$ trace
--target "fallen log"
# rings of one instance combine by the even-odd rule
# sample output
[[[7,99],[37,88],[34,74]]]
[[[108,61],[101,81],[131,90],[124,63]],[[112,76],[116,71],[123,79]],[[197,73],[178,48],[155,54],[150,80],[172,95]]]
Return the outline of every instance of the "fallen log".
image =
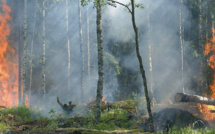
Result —
[[[204,104],[211,105],[215,105],[215,99],[212,99],[210,98],[197,95],[193,95],[182,93],[177,93],[175,96],[175,101],[178,102],[191,102]]]

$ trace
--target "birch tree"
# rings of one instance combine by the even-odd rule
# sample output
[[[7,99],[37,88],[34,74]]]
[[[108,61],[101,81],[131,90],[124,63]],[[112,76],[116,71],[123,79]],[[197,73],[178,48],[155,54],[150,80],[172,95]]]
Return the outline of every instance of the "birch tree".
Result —
[[[184,92],[184,52],[183,37],[183,28],[182,23],[183,25],[182,14],[182,10],[183,0],[180,0],[179,13],[179,31],[180,35],[179,33],[180,40],[181,52],[181,77],[182,89],[183,94]]]
[[[154,85],[153,76],[152,59],[152,45],[153,47],[151,36],[151,29],[150,14],[150,7],[149,3],[147,4],[148,8],[147,17],[148,23],[147,21],[148,25],[148,40],[149,54],[149,64],[150,78],[150,88],[151,96],[153,101],[152,102],[152,106],[156,104],[153,104],[157,102],[156,101],[154,97],[154,93],[153,89]]]
[[[42,38],[43,42],[42,45],[43,43],[42,48],[42,87],[43,97],[43,101],[47,100],[46,99],[46,81],[45,77],[46,79],[45,74],[45,60],[46,62],[45,55],[45,50],[46,46],[45,39],[45,1],[43,0],[42,5]]]
[[[31,98],[32,92],[31,94],[32,86],[32,80],[33,66],[33,61],[32,63],[33,59],[33,53],[34,41],[35,31],[36,25],[36,21],[37,9],[36,8],[37,0],[35,2],[35,8],[34,17],[33,24],[34,22],[33,27],[32,38],[31,42],[30,55],[30,69],[29,84],[29,105],[31,105]]]
[[[83,45],[83,41],[82,26],[82,20],[81,5],[81,0],[78,0],[78,4],[79,18],[79,31],[80,45],[81,58],[82,62],[81,69],[81,99],[83,99],[84,95],[84,58]]]
[[[69,99],[69,94],[71,90],[70,83],[71,79],[70,70],[71,66],[70,57],[70,45],[69,32],[69,28],[68,13],[68,0],[66,0],[66,20],[67,34],[66,32],[67,36],[67,46],[68,60],[67,72],[68,86],[68,97]]]
[[[90,76],[90,71],[91,73],[90,67],[90,63],[91,65],[90,60],[90,46],[89,33],[89,11],[87,7],[87,45],[88,59],[88,76]]]

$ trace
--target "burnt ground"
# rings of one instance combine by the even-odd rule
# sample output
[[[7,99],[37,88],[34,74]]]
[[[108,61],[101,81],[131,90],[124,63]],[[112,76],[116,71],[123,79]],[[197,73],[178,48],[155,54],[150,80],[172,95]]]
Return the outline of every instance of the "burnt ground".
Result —
[[[165,108],[161,110],[153,113],[153,118],[154,124],[156,131],[160,131],[164,130],[166,131],[170,131],[173,126],[176,126],[178,129],[186,127],[190,127],[194,129],[199,129],[207,127],[208,129],[209,125],[208,122],[195,116],[187,111],[175,108]],[[142,118],[144,119],[139,120],[139,127],[145,131],[149,131],[149,122],[147,118]]]

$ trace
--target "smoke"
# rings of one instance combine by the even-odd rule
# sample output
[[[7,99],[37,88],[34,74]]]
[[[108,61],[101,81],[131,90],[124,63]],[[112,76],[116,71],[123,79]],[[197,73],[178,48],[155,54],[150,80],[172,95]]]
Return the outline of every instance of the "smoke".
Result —
[[[136,9],[136,16],[137,26],[139,29],[140,52],[143,59],[144,65],[146,72],[148,84],[148,90],[150,89],[149,60],[149,51],[148,44],[149,38],[151,38],[152,44],[152,59],[154,87],[154,94],[156,99],[160,102],[164,102],[168,100],[168,99],[172,100],[175,92],[182,92],[181,67],[181,55],[179,33],[179,11],[180,1],[165,0],[143,1],[138,0],[137,3],[141,3],[146,8],[142,9]],[[117,8],[111,7],[107,7],[107,16],[109,20],[109,30],[107,34],[108,37],[103,38],[113,38],[116,40],[131,40],[130,36],[134,38],[134,33],[132,25],[131,16],[128,12],[126,8],[119,5],[118,4]],[[133,49],[133,53],[129,56],[126,59],[123,63],[125,66],[134,70],[138,71],[139,64],[136,57],[135,53],[135,49]],[[186,29],[190,28],[190,23],[191,13],[185,5],[182,5],[183,16],[184,20],[184,28]],[[185,59],[191,57],[193,57],[191,52],[193,51],[189,43],[184,40],[184,46],[186,50],[184,55]],[[186,89],[189,85],[190,79],[190,74],[185,67],[184,72],[185,92],[191,92]],[[150,23],[151,29],[151,35],[149,35],[148,23]],[[127,4],[129,1],[120,0],[118,1]],[[144,95],[143,87],[140,88]],[[148,14],[150,18],[150,22],[148,22]],[[142,79],[139,74],[140,82]],[[193,64],[199,63],[194,61]],[[143,85],[141,82],[141,86]]]
[[[41,80],[42,38],[42,20],[41,3],[37,2],[36,11],[37,10],[34,43],[33,76],[32,95],[32,105],[37,104],[45,104],[47,111],[51,108],[59,109],[56,99],[57,95],[64,102],[71,100],[75,103],[82,102],[87,102],[91,96],[95,99],[96,93],[98,76],[97,67],[97,54],[96,31],[96,12],[93,3],[89,3],[86,7],[82,7],[82,23],[84,43],[84,59],[85,63],[84,88],[84,98],[81,98],[81,83],[80,79],[81,73],[81,61],[79,33],[78,2],[76,1],[69,2],[69,33],[71,49],[71,92],[67,92],[67,60],[66,15],[66,6],[64,1],[58,1],[54,2],[46,2],[46,76],[47,100],[45,103],[40,102],[41,98]],[[151,33],[151,39],[153,43],[152,50],[152,58],[154,85],[154,94],[156,99],[160,102],[173,97],[171,96],[176,92],[182,92],[181,81],[181,61],[179,35],[179,1],[165,0],[156,0],[152,1],[148,0],[144,1],[138,0],[137,3],[142,3],[145,8],[143,9],[136,9],[136,19],[139,32],[140,49],[143,60],[148,82],[148,90],[149,88],[149,54],[148,41],[149,37],[148,32],[148,12],[150,17]],[[112,41],[116,42],[131,43],[134,38],[134,33],[131,20],[131,16],[127,10],[127,9],[119,5],[115,8],[108,5],[104,7],[103,14],[103,29],[104,51],[110,54],[114,54],[109,49],[113,44],[109,43]],[[139,74],[133,81],[136,87],[128,87],[132,90],[141,89],[141,94],[144,94],[143,89],[142,79],[139,72],[139,64],[136,56],[134,42],[130,47],[129,51],[122,57],[116,55],[114,60],[124,67],[125,67]],[[106,67],[105,72],[104,97],[106,97],[108,102],[114,101],[114,91],[120,88],[120,82],[118,78],[117,72],[112,65],[111,69]],[[34,19],[33,15],[35,11],[35,2],[31,1],[28,4],[27,46],[30,51],[30,44],[32,40],[32,32],[34,28]],[[87,25],[86,16],[87,6],[89,9],[90,30],[91,74],[89,77],[87,74],[87,37],[86,33]],[[190,28],[190,12],[183,4],[184,19],[185,29]],[[22,22],[23,18],[23,11],[16,8],[20,17],[15,18],[20,21],[21,29],[23,26]],[[186,57],[189,57],[189,51],[193,51],[189,43],[185,42],[186,50]],[[185,72],[185,85],[190,79],[189,72]],[[127,4],[130,0],[120,0],[118,1]],[[15,6],[12,0],[10,4]],[[128,85],[131,80],[127,80]]]

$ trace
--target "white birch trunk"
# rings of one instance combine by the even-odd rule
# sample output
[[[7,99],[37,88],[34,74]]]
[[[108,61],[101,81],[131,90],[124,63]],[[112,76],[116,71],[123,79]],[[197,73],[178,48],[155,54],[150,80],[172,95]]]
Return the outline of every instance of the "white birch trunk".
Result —
[[[150,87],[151,97],[154,98],[154,95],[153,86],[154,88],[153,75],[152,60],[152,47],[153,43],[152,45],[151,33],[151,29],[150,16],[150,11],[149,2],[148,4],[148,10],[147,14],[148,26],[148,40],[149,54],[149,64],[150,78]],[[152,102],[152,107],[154,105]],[[156,99],[152,99],[154,100]]]
[[[68,60],[67,76],[68,82],[68,98],[69,98],[71,90],[70,84],[71,76],[70,72],[71,64],[70,53],[71,55],[70,50],[70,45],[69,32],[69,28],[68,13],[68,0],[66,0],[66,19],[67,33],[67,46]]]
[[[182,10],[183,0],[180,0],[179,15],[179,26],[180,30],[179,31],[180,35],[178,36],[180,36],[180,40],[181,52],[181,76],[182,90],[183,94],[185,92],[184,89],[184,52],[183,37],[183,29],[182,22],[183,24],[182,14]]]
[[[91,73],[90,67],[90,63],[91,65],[90,60],[90,46],[89,33],[89,12],[87,7],[87,44],[88,50],[87,48],[88,52],[88,76],[90,76],[90,71]]]
[[[45,40],[45,1],[43,0],[42,7],[43,5],[42,16],[42,35],[43,41],[42,45],[43,43],[42,54],[42,85],[43,99],[44,103],[46,100],[46,86],[45,71],[45,59],[46,61],[45,56],[45,45],[46,47]]]
[[[84,73],[84,58],[83,45],[83,41],[82,26],[82,20],[81,5],[81,0],[78,0],[78,4],[79,16],[79,30],[80,44],[81,59],[82,60],[81,71],[81,98],[83,101],[84,93],[84,75],[83,77]]]
[[[31,98],[32,92],[31,94],[32,88],[32,80],[33,66],[33,53],[34,41],[35,31],[36,25],[36,21],[37,9],[35,8],[37,8],[35,5],[34,20],[34,25],[32,35],[31,47],[30,52],[30,69],[29,84],[29,107],[31,104]],[[35,3],[37,4],[37,0],[36,1]]]

